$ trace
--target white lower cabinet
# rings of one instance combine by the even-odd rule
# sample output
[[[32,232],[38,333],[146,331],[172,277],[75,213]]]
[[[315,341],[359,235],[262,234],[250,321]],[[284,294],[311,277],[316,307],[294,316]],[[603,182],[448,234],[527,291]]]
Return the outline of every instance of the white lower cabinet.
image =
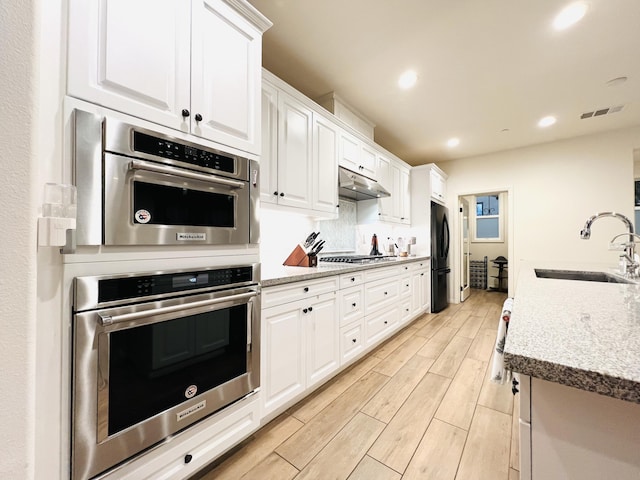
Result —
[[[305,303],[298,301],[262,310],[261,376],[261,383],[264,414],[272,411],[304,391],[305,387],[305,356],[303,352],[305,348],[304,339],[302,308]]]
[[[365,318],[365,326],[366,346],[372,346],[385,337],[398,325],[400,317],[400,306],[397,304],[385,310],[368,315]]]
[[[289,285],[285,288],[275,287],[273,293],[266,288],[265,297],[288,298],[296,298],[296,300],[267,308],[262,310],[261,378],[263,415],[275,411],[306,390],[331,375],[340,365],[340,345],[337,295],[335,290],[316,295],[307,295],[311,290],[327,288],[326,281],[307,282],[299,282]]]
[[[640,478],[640,404],[626,401],[531,377],[530,396],[526,388],[529,377],[521,376],[520,389],[521,414],[520,421],[521,479],[544,480],[548,479],[569,480],[599,480],[603,479],[636,480]]]
[[[424,267],[414,271],[411,276],[412,294],[411,301],[412,299],[412,314],[416,315],[428,309],[429,305],[430,291],[430,271],[428,267]]]
[[[421,274],[428,270],[428,262],[407,262],[407,264],[386,266],[305,281],[264,288],[262,296],[261,392],[263,418],[272,418],[316,387],[390,336],[400,327],[423,312],[428,295]],[[412,288],[417,281],[418,288]],[[419,295],[414,303],[414,295]]]
[[[412,276],[407,273],[399,279],[400,300],[401,318],[401,323],[403,324],[409,321],[414,316],[413,299],[412,295],[413,291],[412,286]]]
[[[363,317],[357,321],[351,324],[341,328],[340,335],[341,333],[341,343],[340,347],[341,357],[341,365],[345,364],[360,354],[365,349],[363,330],[364,329],[363,322]]]
[[[322,381],[339,368],[340,364],[339,338],[340,332],[339,328],[337,298],[335,291],[319,297],[308,306],[303,308],[303,313],[306,317],[305,322],[305,327],[307,342],[307,350],[306,355],[307,361],[306,388],[311,387]]]

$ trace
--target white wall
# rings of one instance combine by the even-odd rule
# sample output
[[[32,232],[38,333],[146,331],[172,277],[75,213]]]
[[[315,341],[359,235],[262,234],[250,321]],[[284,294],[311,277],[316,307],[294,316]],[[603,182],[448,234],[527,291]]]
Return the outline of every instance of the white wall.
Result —
[[[493,154],[441,163],[440,167],[449,175],[447,187],[447,205],[456,205],[458,196],[478,191],[509,191],[510,222],[509,227],[510,264],[509,293],[513,294],[520,261],[550,261],[593,262],[616,266],[618,262],[618,252],[607,251],[608,242],[616,234],[625,231],[623,224],[612,218],[599,219],[594,225],[591,239],[587,241],[579,239],[579,232],[588,216],[600,211],[616,211],[633,218],[633,150],[640,145],[640,127],[628,129],[560,141]],[[453,271],[455,275],[451,285],[459,285],[457,264]],[[456,218],[452,234],[458,237],[459,226]],[[452,258],[456,261],[459,255],[456,249]],[[453,302],[453,288],[449,294]]]
[[[1,333],[0,338],[0,422],[2,434],[2,452],[0,456],[0,479],[31,479],[34,474],[35,333],[36,319],[36,233],[35,229],[36,197],[33,178],[37,177],[36,148],[37,99],[35,93],[37,86],[37,0],[3,1],[0,10],[3,25],[0,29],[0,112],[0,137],[2,174],[0,180],[0,304]]]

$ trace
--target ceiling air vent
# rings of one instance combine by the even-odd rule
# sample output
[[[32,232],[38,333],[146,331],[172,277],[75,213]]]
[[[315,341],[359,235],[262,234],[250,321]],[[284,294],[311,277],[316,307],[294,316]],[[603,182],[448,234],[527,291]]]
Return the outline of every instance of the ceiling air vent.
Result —
[[[586,113],[581,114],[580,119],[584,119],[615,113],[621,111],[624,107],[624,105],[619,105],[617,106],[604,108],[589,112],[584,112]]]

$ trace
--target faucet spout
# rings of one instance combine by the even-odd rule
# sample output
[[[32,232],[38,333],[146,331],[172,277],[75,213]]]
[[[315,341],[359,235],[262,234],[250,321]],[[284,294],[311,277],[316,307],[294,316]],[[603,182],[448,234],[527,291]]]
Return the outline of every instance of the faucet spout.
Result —
[[[591,227],[595,220],[605,217],[610,217],[617,218],[623,222],[627,227],[629,234],[634,235],[634,229],[633,224],[629,218],[621,214],[614,212],[600,212],[602,213],[597,213],[588,218],[583,228],[580,232],[580,237],[583,239],[589,239],[591,234]]]
[[[611,217],[616,218],[623,222],[627,227],[628,233],[619,234],[614,237],[613,241],[620,236],[628,235],[629,240],[625,245],[625,254],[623,255],[626,261],[625,263],[626,273],[629,276],[636,277],[640,266],[635,259],[635,237],[639,237],[634,232],[634,227],[632,222],[625,216],[621,214],[613,212],[600,212],[588,218],[583,228],[580,232],[580,237],[583,239],[589,239],[591,234],[591,227],[595,220],[605,217]]]

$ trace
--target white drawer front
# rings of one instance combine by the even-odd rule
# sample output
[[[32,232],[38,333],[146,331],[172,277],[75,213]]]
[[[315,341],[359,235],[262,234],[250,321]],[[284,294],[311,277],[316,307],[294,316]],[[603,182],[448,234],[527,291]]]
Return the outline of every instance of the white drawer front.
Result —
[[[411,277],[409,274],[408,276],[404,276],[399,279],[400,285],[399,290],[399,294],[401,297],[410,296],[412,290],[411,281]]]
[[[380,280],[375,282],[369,283],[365,286],[365,315],[368,315],[398,301],[399,295],[399,287],[400,283],[396,277],[390,280]]]
[[[347,325],[364,316],[364,285],[353,287],[340,291],[340,325],[342,326]]]
[[[389,267],[374,268],[365,271],[365,281],[370,282],[382,279],[388,279],[395,276],[399,275],[401,271],[401,267],[399,265],[396,265]]]
[[[409,271],[415,271],[424,268],[428,268],[430,264],[428,260],[421,260],[423,261],[412,262],[407,265]]]
[[[359,322],[352,325],[341,328],[341,364],[343,364],[359,354],[364,349],[363,332],[363,322]]]
[[[262,308],[266,308],[308,298],[325,293],[338,290],[339,278],[337,275],[316,280],[297,282],[280,286],[269,287],[262,289]]]
[[[362,284],[364,281],[364,272],[353,272],[348,274],[344,274],[340,276],[340,288],[343,289]]]
[[[365,317],[366,347],[371,345],[380,339],[386,336],[388,331],[394,328],[399,321],[400,317],[399,307],[395,306],[385,311]]]

